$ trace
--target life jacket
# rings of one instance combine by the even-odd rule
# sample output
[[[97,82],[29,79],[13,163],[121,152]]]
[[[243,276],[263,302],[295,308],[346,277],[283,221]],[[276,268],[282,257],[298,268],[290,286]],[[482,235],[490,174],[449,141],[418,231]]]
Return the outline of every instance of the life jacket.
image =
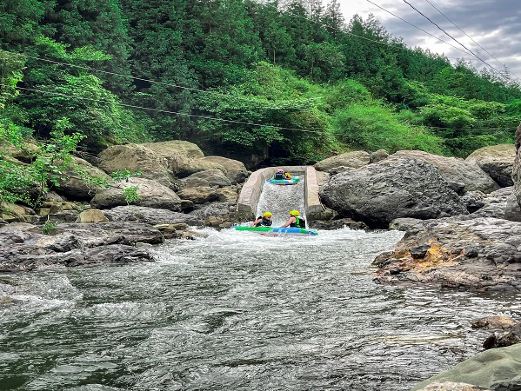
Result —
[[[295,222],[290,224],[290,227],[299,228],[305,228],[305,220],[297,216]]]
[[[262,220],[255,225],[255,227],[266,226],[270,226],[272,225],[272,221],[263,217],[259,216],[257,219],[261,218]]]

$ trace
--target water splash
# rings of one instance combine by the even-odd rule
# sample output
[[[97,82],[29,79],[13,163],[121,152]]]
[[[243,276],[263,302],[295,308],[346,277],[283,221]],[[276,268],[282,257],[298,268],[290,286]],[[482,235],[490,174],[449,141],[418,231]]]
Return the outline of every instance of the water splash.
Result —
[[[259,216],[265,211],[269,211],[273,213],[273,226],[280,226],[285,223],[289,217],[288,212],[293,209],[300,210],[302,218],[306,218],[305,214],[304,195],[304,182],[303,175],[301,175],[301,181],[294,185],[276,185],[266,182],[264,184],[257,208],[257,216]]]

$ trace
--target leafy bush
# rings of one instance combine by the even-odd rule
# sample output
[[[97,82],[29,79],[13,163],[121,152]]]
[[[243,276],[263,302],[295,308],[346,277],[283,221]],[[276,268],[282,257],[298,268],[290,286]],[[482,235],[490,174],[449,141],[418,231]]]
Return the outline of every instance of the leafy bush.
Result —
[[[128,186],[123,189],[123,194],[124,198],[128,205],[135,203],[141,200],[141,196],[139,195],[138,188],[137,186]]]
[[[417,149],[440,154],[444,152],[441,139],[427,132],[424,128],[404,125],[398,119],[395,115],[383,106],[374,105],[369,107],[361,104],[354,104],[343,110],[337,112],[334,119],[334,123],[335,133],[342,142],[351,147],[373,151],[382,148],[384,148],[392,152],[401,149]]]

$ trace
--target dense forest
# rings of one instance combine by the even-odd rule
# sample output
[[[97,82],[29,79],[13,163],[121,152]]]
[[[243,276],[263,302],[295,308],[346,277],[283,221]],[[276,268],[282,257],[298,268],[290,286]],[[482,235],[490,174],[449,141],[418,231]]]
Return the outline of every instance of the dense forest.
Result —
[[[199,143],[206,151],[243,159],[250,163],[273,162],[312,162],[336,152],[353,149],[377,150],[419,149],[447,155],[465,156],[480,146],[512,141],[513,132],[521,116],[521,90],[518,85],[493,72],[477,71],[463,60],[454,66],[445,56],[407,47],[400,38],[390,36],[374,17],[344,20],[337,0],[324,3],[320,0],[258,1],[246,0],[11,0],[0,4],[0,188],[11,186],[14,177],[20,187],[25,176],[52,179],[76,148],[96,153],[110,144],[156,140],[183,139]],[[29,175],[7,157],[6,150],[27,145],[27,139],[35,140],[39,153],[32,160]]]

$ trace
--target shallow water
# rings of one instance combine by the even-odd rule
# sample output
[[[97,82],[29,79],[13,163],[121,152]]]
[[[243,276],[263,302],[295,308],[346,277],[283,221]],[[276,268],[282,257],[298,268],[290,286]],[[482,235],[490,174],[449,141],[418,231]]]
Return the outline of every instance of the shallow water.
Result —
[[[154,249],[158,262],[111,267],[42,270],[35,273],[0,275],[0,282],[16,285],[14,291],[5,287],[0,307],[0,390],[393,390],[408,390],[417,382],[452,365],[477,352],[486,332],[470,331],[470,320],[497,313],[520,315],[519,297],[484,297],[469,293],[420,288],[403,289],[378,285],[372,282],[370,263],[376,254],[392,247],[402,234],[395,232],[367,233],[344,229],[335,231],[322,231],[318,237],[265,237],[245,232],[206,230],[210,237],[194,241],[174,241]]]

